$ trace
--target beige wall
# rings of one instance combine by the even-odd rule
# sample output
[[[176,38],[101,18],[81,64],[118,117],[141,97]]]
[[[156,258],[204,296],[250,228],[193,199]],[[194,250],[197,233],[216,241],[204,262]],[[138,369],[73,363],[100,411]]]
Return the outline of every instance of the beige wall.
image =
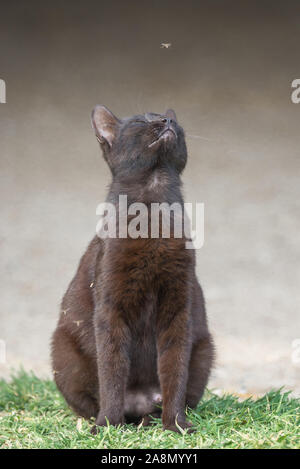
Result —
[[[299,154],[300,134],[299,129],[300,105],[291,104],[291,81],[300,77],[299,60],[299,2],[293,2],[171,1],[162,1],[103,2],[99,1],[65,2],[24,2],[10,1],[8,7],[1,6],[0,33],[0,78],[5,79],[7,87],[7,104],[0,104],[1,210],[0,240],[1,252],[0,338],[7,343],[7,365],[0,365],[0,374],[7,376],[9,367],[20,362],[40,372],[48,371],[49,337],[55,325],[61,296],[73,274],[80,256],[94,233],[96,223],[95,206],[104,199],[109,173],[101,156],[89,122],[91,108],[97,103],[104,103],[120,116],[147,111],[163,112],[168,106],[174,108],[187,134],[201,136],[205,139],[187,137],[190,160],[184,176],[186,201],[205,202],[205,246],[198,254],[198,272],[206,295],[208,311],[218,350],[218,364],[210,386],[257,392],[284,384],[300,391],[299,379],[300,369],[291,361],[292,341],[300,336]],[[169,50],[160,48],[160,42],[172,42]]]

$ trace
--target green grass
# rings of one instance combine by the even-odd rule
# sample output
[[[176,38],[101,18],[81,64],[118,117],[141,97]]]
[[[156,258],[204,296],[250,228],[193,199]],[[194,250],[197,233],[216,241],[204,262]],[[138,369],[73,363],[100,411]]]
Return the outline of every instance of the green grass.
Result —
[[[0,380],[0,448],[152,448],[156,449],[179,448],[300,448],[299,427],[299,417],[300,401],[289,397],[288,393],[273,391],[257,400],[248,399],[242,402],[230,395],[220,397],[208,392],[196,410],[188,412],[188,417],[196,426],[197,430],[194,434],[163,432],[160,419],[151,427],[145,428],[128,425],[121,428],[108,427],[102,428],[97,436],[93,436],[89,433],[90,423],[82,420],[82,428],[77,429],[77,417],[70,411],[52,381],[39,379],[33,375],[21,371],[8,382]]]

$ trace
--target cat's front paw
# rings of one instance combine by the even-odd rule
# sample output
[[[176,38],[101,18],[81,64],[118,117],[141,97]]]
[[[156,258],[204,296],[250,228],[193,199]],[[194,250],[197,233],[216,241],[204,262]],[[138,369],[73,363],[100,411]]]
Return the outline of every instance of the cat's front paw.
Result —
[[[196,429],[191,422],[185,421],[181,421],[183,422],[178,422],[170,424],[163,424],[163,429],[165,430],[169,430],[174,432],[181,433],[182,430],[187,430],[187,433],[192,433],[196,431]]]
[[[101,427],[105,427],[110,425],[114,426],[123,425],[124,423],[124,418],[123,416],[119,416],[111,415],[111,416],[103,414],[99,414],[97,418],[95,424],[91,429],[91,433],[95,435],[99,432],[99,428]]]

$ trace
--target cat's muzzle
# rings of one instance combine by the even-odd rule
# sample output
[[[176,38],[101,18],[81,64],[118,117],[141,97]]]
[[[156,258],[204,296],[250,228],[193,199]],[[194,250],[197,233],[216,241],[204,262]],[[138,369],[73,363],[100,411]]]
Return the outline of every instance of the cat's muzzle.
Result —
[[[147,146],[150,148],[157,144],[163,142],[167,143],[165,142],[173,141],[177,139],[177,135],[174,129],[170,126],[166,127],[168,128],[163,129],[163,130],[155,140],[149,145]]]

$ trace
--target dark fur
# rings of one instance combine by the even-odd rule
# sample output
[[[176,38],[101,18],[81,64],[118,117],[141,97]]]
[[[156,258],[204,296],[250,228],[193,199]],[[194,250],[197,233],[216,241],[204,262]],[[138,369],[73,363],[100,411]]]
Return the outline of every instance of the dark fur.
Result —
[[[148,414],[159,415],[160,393],[162,397],[162,419],[164,428],[177,431],[176,421],[183,428],[191,427],[185,416],[185,406],[196,407],[208,381],[213,359],[213,347],[207,324],[203,294],[195,274],[195,251],[185,249],[185,239],[169,238],[160,237],[156,239],[106,239],[94,238],[80,262],[77,272],[62,301],[62,311],[52,341],[52,357],[56,383],[68,403],[76,413],[86,418],[96,417],[96,425],[106,425],[106,419],[113,425],[121,424],[125,421],[139,421],[143,416],[148,424]],[[177,122],[173,111],[167,111],[166,115],[147,114],[120,121],[104,107],[98,106],[93,113],[93,124],[105,158],[112,172],[112,180],[107,199],[118,205],[118,194],[127,194],[129,203],[142,202],[148,205],[152,202],[178,202],[183,205],[180,175],[186,164],[187,154],[183,131]],[[148,147],[167,126],[171,127],[177,136],[170,132],[162,139]]]

